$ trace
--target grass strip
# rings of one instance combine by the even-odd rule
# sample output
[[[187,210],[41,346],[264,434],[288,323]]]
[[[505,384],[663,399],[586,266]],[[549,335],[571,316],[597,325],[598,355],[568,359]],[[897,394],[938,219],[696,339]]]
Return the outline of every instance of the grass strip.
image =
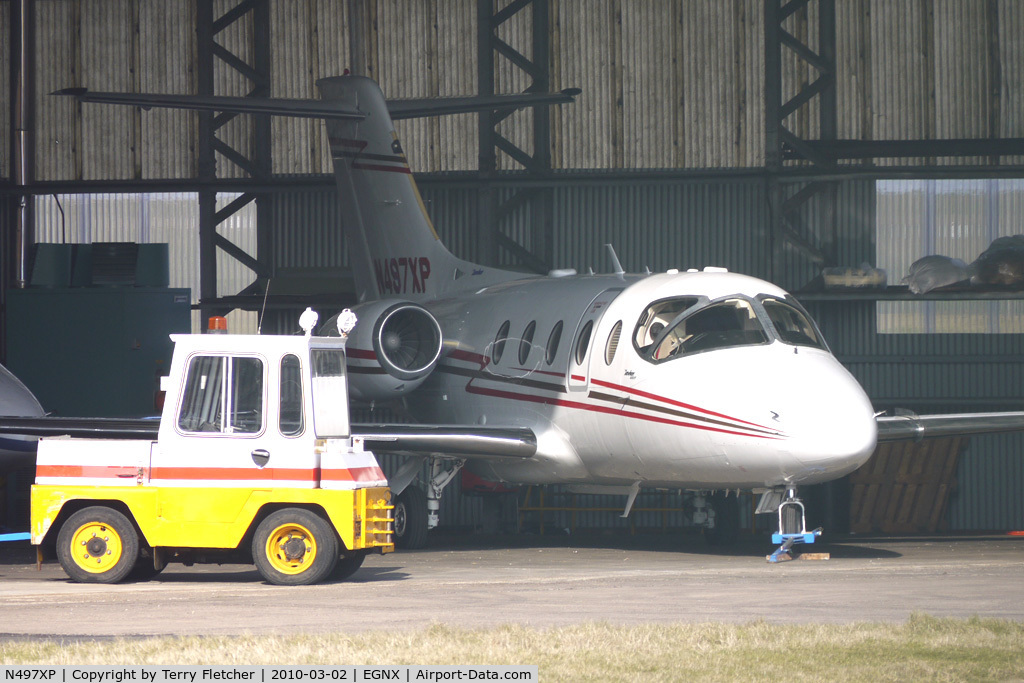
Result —
[[[906,623],[864,623],[829,625],[778,625],[760,621],[743,624],[694,624],[625,626],[597,623],[541,629],[518,625],[473,630],[437,625],[421,631],[377,631],[348,635],[338,633],[294,636],[170,637],[62,641],[57,639],[0,641],[0,664],[194,664],[355,664],[359,665],[538,664],[542,681],[808,681],[993,681],[1024,680],[1024,623],[974,618],[967,620],[914,615]]]

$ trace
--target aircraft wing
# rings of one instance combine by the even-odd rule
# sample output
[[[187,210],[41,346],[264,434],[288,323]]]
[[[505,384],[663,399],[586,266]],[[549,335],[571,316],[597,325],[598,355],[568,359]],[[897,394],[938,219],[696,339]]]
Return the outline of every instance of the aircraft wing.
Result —
[[[458,458],[486,459],[529,458],[535,454],[537,446],[535,434],[529,428],[474,427],[439,425],[387,424],[352,424],[352,436],[362,438],[370,450],[375,452],[411,455],[440,455]],[[159,419],[77,418],[53,417],[0,417],[0,434],[10,434],[44,436],[69,436],[85,438],[156,439],[158,435]]]
[[[876,418],[879,443],[893,441],[949,436],[963,436],[1024,431],[1024,412],[992,412],[990,413],[961,413],[953,414],[880,416]]]
[[[0,434],[10,434],[40,436],[69,436],[83,438],[149,439],[156,439],[159,427],[159,419],[77,418],[44,416],[40,417],[0,417]]]
[[[363,438],[369,449],[376,453],[394,453],[408,455],[439,455],[451,457],[473,459],[523,459],[532,457],[536,453],[537,445],[535,433],[527,428],[471,427],[455,425],[408,425],[352,424],[352,436]]]

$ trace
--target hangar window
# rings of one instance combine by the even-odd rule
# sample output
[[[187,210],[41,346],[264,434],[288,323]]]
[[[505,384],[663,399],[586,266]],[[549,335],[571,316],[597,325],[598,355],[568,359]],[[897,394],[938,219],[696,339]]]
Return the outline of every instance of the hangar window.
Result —
[[[682,316],[666,331],[660,333],[653,344],[645,350],[645,357],[654,362],[658,362],[686,355],[722,348],[768,343],[768,338],[750,301],[739,297],[711,304]]]
[[[253,434],[261,432],[263,424],[264,386],[264,373],[262,360],[252,357],[204,356],[193,356],[189,362],[185,388],[177,423],[179,429],[186,432]]]
[[[510,325],[510,321],[506,320],[500,327],[493,342],[491,355],[493,363],[496,365],[500,362],[508,336]]]
[[[536,327],[536,321],[531,321],[524,330],[520,343],[518,358],[521,365],[525,364],[529,356]]]
[[[554,362],[557,352],[563,327],[563,321],[557,321],[550,334],[546,347],[546,351],[545,358],[548,365],[550,365]]]
[[[577,340],[575,350],[575,358],[577,365],[582,365],[586,357],[590,342],[594,322],[592,320],[587,322],[581,331]]]
[[[1024,220],[1024,179],[877,180],[875,194],[876,266],[887,271],[889,285],[914,284],[919,293],[958,282],[957,288],[970,291],[1005,290],[1007,286],[995,272],[996,277],[980,276],[989,284],[965,282],[979,266],[1004,257],[1020,259],[1021,247],[1012,241],[1002,243],[1010,248],[1000,254],[996,239],[1020,233]],[[903,333],[1024,333],[1024,301],[1019,299],[988,301],[975,300],[951,300],[907,301],[881,301],[876,303],[877,332],[884,334]],[[933,257],[916,276],[910,277],[910,266],[926,256]],[[991,246],[994,250],[984,259],[980,258]]]
[[[607,365],[611,365],[617,350],[622,327],[622,322],[620,319],[614,326],[608,338],[605,351],[605,361]]]

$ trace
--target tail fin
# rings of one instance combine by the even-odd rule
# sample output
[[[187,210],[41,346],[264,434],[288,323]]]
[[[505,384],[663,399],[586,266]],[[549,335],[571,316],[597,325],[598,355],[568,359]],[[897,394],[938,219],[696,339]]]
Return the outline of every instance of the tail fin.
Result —
[[[359,302],[395,296],[415,300],[431,299],[511,279],[522,278],[523,274],[484,267],[455,257],[442,244],[427,213],[400,143],[396,135],[384,96],[374,80],[356,75],[324,78],[318,82],[322,98],[362,112],[366,118],[358,120],[327,119],[326,123],[336,180],[342,203],[342,223],[349,246]]]

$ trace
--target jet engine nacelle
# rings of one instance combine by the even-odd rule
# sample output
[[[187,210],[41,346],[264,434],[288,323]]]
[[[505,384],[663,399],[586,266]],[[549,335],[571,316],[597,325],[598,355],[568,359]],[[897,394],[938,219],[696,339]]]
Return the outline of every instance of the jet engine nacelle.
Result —
[[[442,335],[440,326],[432,314],[421,306],[412,302],[390,299],[362,304],[351,309],[359,320],[350,334],[347,346],[349,386],[351,398],[364,401],[378,401],[399,397],[419,387],[434,368],[440,358]],[[321,327],[325,334],[338,335],[335,315]]]

